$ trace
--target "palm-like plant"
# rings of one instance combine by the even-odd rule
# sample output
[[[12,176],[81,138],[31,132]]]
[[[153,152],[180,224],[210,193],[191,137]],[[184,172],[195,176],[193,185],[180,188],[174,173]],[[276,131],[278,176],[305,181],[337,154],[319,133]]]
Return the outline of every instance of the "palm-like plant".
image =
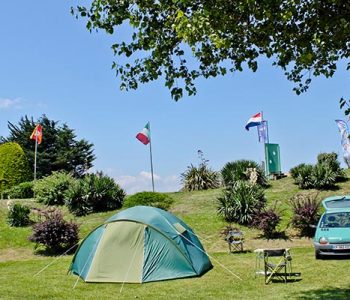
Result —
[[[220,185],[220,174],[207,166],[208,160],[204,159],[203,154],[199,149],[198,154],[201,161],[198,167],[191,164],[184,173],[181,174],[181,180],[184,185],[184,190],[192,191],[197,190],[204,190],[218,188]]]
[[[222,196],[218,198],[219,203],[218,210],[219,215],[223,216],[227,222],[236,222],[243,225],[246,225],[251,223],[258,210],[262,209],[265,205],[266,201],[263,190],[257,185],[250,183],[246,181],[237,181],[232,185],[228,186],[224,191]]]
[[[235,181],[241,180],[250,181],[251,183],[255,183],[261,186],[267,186],[267,180],[262,169],[255,161],[245,160],[236,160],[238,161],[229,162],[225,165],[221,171],[222,178],[225,185],[228,186],[234,184]]]

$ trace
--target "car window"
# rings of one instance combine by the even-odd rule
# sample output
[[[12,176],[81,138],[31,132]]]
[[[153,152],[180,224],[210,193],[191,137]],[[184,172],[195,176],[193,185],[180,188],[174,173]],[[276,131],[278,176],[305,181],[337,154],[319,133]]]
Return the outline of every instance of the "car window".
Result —
[[[350,227],[350,212],[335,212],[333,213],[325,213],[322,218],[320,225],[321,228],[325,228],[344,227]]]

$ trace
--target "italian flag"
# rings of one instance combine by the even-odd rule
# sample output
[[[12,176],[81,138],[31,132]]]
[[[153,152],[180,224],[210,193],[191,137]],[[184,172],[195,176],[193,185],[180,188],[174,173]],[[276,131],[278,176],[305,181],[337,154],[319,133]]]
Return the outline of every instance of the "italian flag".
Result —
[[[150,141],[150,126],[149,122],[148,122],[143,129],[143,130],[136,135],[136,138],[145,145],[147,145]]]

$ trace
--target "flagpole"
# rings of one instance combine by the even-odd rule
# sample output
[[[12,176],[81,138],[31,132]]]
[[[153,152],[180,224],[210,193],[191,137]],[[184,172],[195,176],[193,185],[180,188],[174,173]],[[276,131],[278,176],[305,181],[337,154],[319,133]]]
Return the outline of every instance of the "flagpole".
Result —
[[[153,192],[155,191],[154,188],[154,183],[153,168],[152,152],[151,142],[152,144],[151,139],[152,141],[151,135],[150,133],[149,146],[150,144],[150,158],[151,168],[152,184],[152,188]],[[149,132],[151,132],[150,126],[150,122],[148,122],[149,124]]]
[[[267,165],[266,148],[266,139],[264,139],[263,148],[264,146],[264,161],[265,159],[264,163],[265,175],[269,175],[266,173],[268,173],[267,169]],[[266,121],[266,128],[267,142],[269,143],[268,129],[268,125]],[[264,124],[263,111],[261,111],[262,123],[263,124]]]
[[[35,140],[35,151],[34,166],[34,181],[36,181],[36,175],[37,159],[37,137]]]

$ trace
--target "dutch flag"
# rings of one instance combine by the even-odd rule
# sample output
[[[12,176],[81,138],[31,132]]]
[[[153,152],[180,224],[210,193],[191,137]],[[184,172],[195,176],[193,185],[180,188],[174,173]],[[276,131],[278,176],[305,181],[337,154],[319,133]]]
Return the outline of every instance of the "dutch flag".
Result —
[[[260,113],[258,113],[256,114],[249,119],[245,127],[245,129],[249,131],[250,126],[251,127],[254,127],[260,125],[262,122],[262,114]]]

